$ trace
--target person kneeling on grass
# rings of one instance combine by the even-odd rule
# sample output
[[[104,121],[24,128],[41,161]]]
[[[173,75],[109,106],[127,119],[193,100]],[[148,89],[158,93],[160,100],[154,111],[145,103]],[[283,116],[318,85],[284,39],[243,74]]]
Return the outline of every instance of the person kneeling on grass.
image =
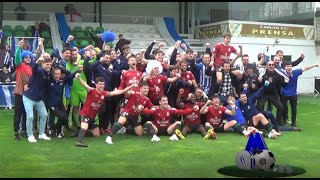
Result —
[[[127,123],[132,126],[134,130],[136,135],[141,136],[144,134],[144,130],[141,124],[141,121],[137,119],[140,113],[141,113],[144,108],[151,108],[154,106],[151,102],[149,98],[147,97],[149,90],[149,84],[147,83],[142,81],[139,85],[140,89],[140,92],[136,93],[138,92],[130,91],[132,92],[129,96],[128,101],[124,108],[121,112],[117,122],[112,126],[112,130],[108,136],[106,138],[105,142],[108,144],[113,144],[112,138],[114,134],[115,134]]]
[[[146,109],[146,108],[141,112],[145,114],[153,115],[153,121],[147,121],[145,125],[147,128],[147,134],[152,136],[151,142],[156,142],[160,141],[160,138],[156,135],[173,135],[168,139],[171,141],[179,141],[179,137],[181,139],[185,139],[185,138],[180,131],[181,127],[181,122],[179,121],[172,122],[172,118],[170,118],[174,115],[181,115],[190,114],[188,113],[199,111],[199,107],[196,105],[192,108],[182,110],[178,110],[175,108],[171,108],[168,104],[168,100],[167,96],[164,95],[160,97],[159,106],[156,106],[150,109]]]
[[[104,98],[112,96],[120,95],[125,93],[132,89],[133,87],[137,87],[137,84],[133,84],[130,86],[122,90],[117,90],[109,92],[104,90],[105,84],[105,80],[101,77],[97,77],[95,80],[95,88],[90,87],[87,83],[80,78],[80,74],[78,72],[75,77],[79,80],[80,83],[86,90],[88,92],[86,100],[82,109],[80,113],[81,117],[81,128],[78,134],[78,142],[74,145],[82,147],[87,147],[89,146],[83,143],[83,139],[85,136],[87,129],[90,128],[93,135],[97,137],[100,136],[99,128],[98,127],[94,119],[98,112],[104,100]]]
[[[227,127],[225,124],[225,130],[227,130],[231,128],[233,128],[234,132],[245,135],[247,137],[249,137],[251,133],[255,133],[257,132],[261,134],[264,132],[260,131],[254,127],[252,126],[248,126],[248,124],[243,115],[240,108],[237,105],[235,108],[235,115],[232,116],[232,115],[225,114],[225,118],[226,118],[228,123],[225,123],[229,125]],[[235,96],[231,94],[230,93],[227,97],[227,100],[228,104],[226,107],[227,109],[232,110],[233,101],[234,103],[235,101]]]
[[[218,95],[214,95],[211,102],[211,100],[208,100],[206,104],[200,109],[200,114],[206,114],[206,118],[205,129],[207,130],[207,134],[205,135],[204,139],[209,139],[211,136],[214,140],[216,138],[215,133],[216,132],[224,132],[234,125],[233,123],[229,121],[225,123],[224,124],[222,120],[223,118],[223,114],[227,114],[233,116],[235,115],[235,101],[231,100],[227,103],[232,107],[231,110],[230,110],[225,107],[220,105],[220,99]]]

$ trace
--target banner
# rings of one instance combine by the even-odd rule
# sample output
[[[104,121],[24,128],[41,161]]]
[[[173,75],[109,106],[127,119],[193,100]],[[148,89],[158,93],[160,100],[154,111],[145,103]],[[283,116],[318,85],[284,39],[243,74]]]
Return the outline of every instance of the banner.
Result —
[[[228,32],[228,24],[218,24],[220,25],[215,25],[206,27],[202,27],[198,28],[198,32],[197,34],[200,39],[204,38],[208,37],[206,38],[222,37],[223,35],[224,34]]]
[[[13,92],[15,85],[16,84],[1,84],[0,82],[0,107],[13,107],[14,105],[14,96]]]
[[[308,27],[297,27],[285,25],[277,25],[259,24],[261,25],[253,24],[246,24],[241,22],[237,23],[238,22],[231,22],[233,23],[214,25],[206,27],[202,27],[198,28],[198,38],[208,38],[221,37],[227,32],[231,33],[233,37],[246,37],[269,38],[292,39],[313,40],[315,32],[314,28],[310,26]]]
[[[293,39],[311,40],[314,39],[314,28],[312,27],[292,27],[288,26],[272,25],[264,25],[246,24],[242,24],[241,31],[240,29],[241,33],[237,36],[246,37],[253,37],[272,38]],[[237,24],[229,24],[229,27],[239,25]],[[233,32],[231,28],[230,29],[231,34]]]

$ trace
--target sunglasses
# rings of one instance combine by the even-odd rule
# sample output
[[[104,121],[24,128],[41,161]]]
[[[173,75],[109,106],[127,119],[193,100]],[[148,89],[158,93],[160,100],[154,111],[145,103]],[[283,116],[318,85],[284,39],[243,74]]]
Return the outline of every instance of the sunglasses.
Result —
[[[274,64],[268,64],[268,66],[274,66]]]

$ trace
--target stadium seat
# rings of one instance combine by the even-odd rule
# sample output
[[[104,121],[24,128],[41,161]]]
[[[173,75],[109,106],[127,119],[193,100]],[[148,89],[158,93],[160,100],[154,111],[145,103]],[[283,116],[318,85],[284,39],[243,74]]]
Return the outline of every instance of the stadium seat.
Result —
[[[87,38],[87,37],[84,32],[76,32],[75,36],[77,37],[75,38]]]
[[[19,25],[15,26],[15,31],[24,31],[24,27],[22,25]]]
[[[45,49],[45,52],[49,53],[51,55],[53,51],[53,49],[52,48],[49,48]]]
[[[83,30],[81,26],[75,26],[73,29],[74,32],[82,32]]]
[[[29,25],[27,28],[28,31],[31,31],[32,29],[32,25]]]
[[[96,30],[97,33],[103,33],[105,31],[103,27],[97,27]]]
[[[2,31],[12,31],[12,27],[9,25],[4,25],[2,29],[4,30]]]
[[[15,36],[20,37],[25,37],[25,33],[22,31],[16,31],[15,34]]]
[[[89,32],[89,31],[92,32],[94,31],[93,27],[89,26],[86,26],[84,30],[84,31]]]
[[[75,46],[78,47],[79,47],[79,43],[80,45],[79,40],[73,40]]]
[[[53,46],[53,45],[52,41],[48,39],[49,40],[45,40],[44,43],[44,47],[47,48],[52,48]]]
[[[88,41],[86,40],[81,40],[80,43],[80,47],[85,47],[89,45],[90,45]]]
[[[32,37],[33,36],[31,31],[27,31],[27,37]]]
[[[50,38],[51,37],[48,31],[43,31],[41,34],[43,38]]]
[[[95,41],[91,39],[92,40],[88,40],[91,45],[95,46]]]
[[[10,31],[4,31],[5,36],[8,37],[12,36],[12,32]]]

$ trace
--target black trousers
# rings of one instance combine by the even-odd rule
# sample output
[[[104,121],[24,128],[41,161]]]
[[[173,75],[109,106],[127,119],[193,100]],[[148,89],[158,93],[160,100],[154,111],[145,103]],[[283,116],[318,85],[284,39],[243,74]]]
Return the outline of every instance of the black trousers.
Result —
[[[288,119],[285,119],[285,117],[288,117],[288,107],[287,102],[289,101],[291,108],[291,118],[292,126],[295,126],[296,124],[297,107],[297,105],[298,95],[290,96],[283,96],[282,94],[281,98],[281,102],[283,106],[283,113],[284,121]]]
[[[100,128],[106,129],[108,126],[110,121],[111,123],[111,127],[114,123],[114,116],[116,111],[117,101],[115,98],[111,97],[109,98],[105,98],[104,102],[100,108],[99,115],[98,113],[99,121],[99,128]]]
[[[277,121],[279,125],[283,125],[283,108],[282,104],[278,95],[268,94],[263,94],[259,100],[258,99],[258,103],[257,108],[259,112],[263,112],[264,110],[265,103],[269,100],[277,109]]]
[[[58,120],[56,124],[53,123],[55,122],[51,122],[49,123],[50,125],[50,129],[56,129],[58,134],[59,133],[61,132],[61,128],[64,124],[64,126],[68,126],[68,118],[67,113],[63,105],[59,105],[61,106],[51,107],[50,110],[50,114],[52,114],[56,116],[57,118],[58,116]]]
[[[14,132],[18,132],[20,128],[19,125],[21,121],[22,123],[22,130],[25,131],[26,131],[26,114],[22,98],[22,95],[19,95],[15,94],[14,115],[13,122]]]

